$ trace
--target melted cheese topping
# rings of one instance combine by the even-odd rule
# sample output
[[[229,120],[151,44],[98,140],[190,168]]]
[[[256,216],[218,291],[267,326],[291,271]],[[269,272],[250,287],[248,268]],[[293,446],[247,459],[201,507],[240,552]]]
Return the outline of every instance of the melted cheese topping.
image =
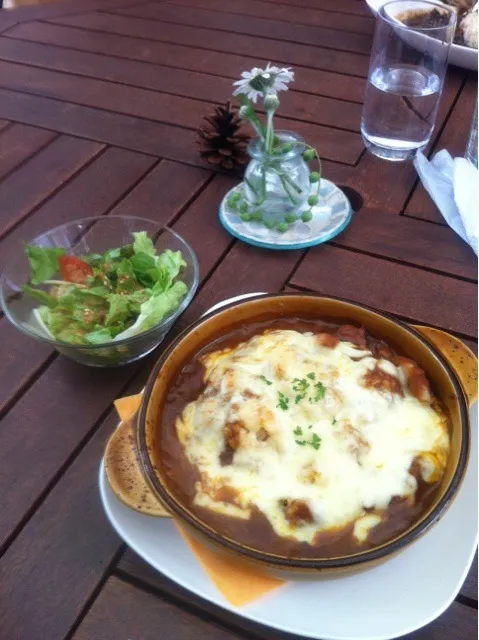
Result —
[[[413,502],[418,482],[410,472],[413,461],[418,460],[424,481],[435,482],[441,477],[448,456],[449,440],[445,415],[410,394],[404,370],[389,361],[374,358],[370,351],[359,349],[350,343],[340,341],[332,348],[322,345],[316,335],[288,330],[277,330],[258,335],[234,348],[213,352],[203,358],[205,390],[197,400],[188,404],[176,424],[178,437],[190,462],[198,468],[201,478],[196,487],[195,504],[230,517],[249,519],[254,506],[265,515],[277,535],[315,544],[320,533],[354,523],[353,534],[360,543],[366,539],[370,530],[381,522],[382,516],[366,513],[365,509],[386,510],[393,496],[405,497]],[[380,370],[393,385],[366,386],[367,374]]]

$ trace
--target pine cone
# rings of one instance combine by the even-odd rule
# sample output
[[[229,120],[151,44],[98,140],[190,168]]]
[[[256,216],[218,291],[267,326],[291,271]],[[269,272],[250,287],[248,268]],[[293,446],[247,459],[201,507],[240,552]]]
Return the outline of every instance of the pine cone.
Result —
[[[207,127],[199,129],[198,133],[199,137],[198,144],[200,155],[210,163],[227,170],[231,170],[245,165],[248,161],[246,153],[246,146],[249,139],[248,135],[240,134],[242,123],[238,116],[236,110],[231,109],[231,103],[229,100],[225,105],[216,107],[213,114],[203,117],[209,123]]]

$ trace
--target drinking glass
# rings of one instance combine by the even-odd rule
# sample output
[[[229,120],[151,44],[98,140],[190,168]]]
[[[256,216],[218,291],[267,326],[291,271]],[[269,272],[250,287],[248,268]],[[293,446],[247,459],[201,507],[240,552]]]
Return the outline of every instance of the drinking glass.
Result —
[[[361,123],[361,131],[366,147],[377,156],[393,161],[403,161],[414,157],[417,151],[426,147],[434,128],[451,44],[456,24],[455,9],[424,0],[417,0],[413,3],[407,0],[396,0],[385,4],[379,9],[373,42]],[[429,14],[429,26],[413,26],[424,19],[424,14]]]
[[[465,157],[476,167],[478,167],[478,105],[476,100],[476,104],[473,118],[468,142],[466,149]]]

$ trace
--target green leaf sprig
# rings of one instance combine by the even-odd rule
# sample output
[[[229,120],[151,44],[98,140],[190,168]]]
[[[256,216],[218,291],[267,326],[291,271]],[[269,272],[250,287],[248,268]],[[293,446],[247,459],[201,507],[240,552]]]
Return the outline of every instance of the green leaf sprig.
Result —
[[[312,433],[312,436],[310,440],[304,439],[303,440],[295,439],[295,443],[301,446],[309,445],[309,446],[313,447],[316,451],[319,450],[321,443],[321,439],[316,433]],[[294,436],[303,437],[303,429],[298,425],[293,432]],[[312,429],[312,425],[309,425],[308,429]]]

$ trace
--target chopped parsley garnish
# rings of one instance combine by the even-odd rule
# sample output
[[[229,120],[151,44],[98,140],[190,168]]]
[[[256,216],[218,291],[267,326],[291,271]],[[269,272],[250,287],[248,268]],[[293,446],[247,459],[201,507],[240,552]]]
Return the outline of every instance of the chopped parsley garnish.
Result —
[[[272,385],[273,384],[272,381],[268,380],[264,375],[259,375],[260,379],[268,385]]]
[[[307,394],[307,390],[310,386],[306,379],[300,379],[296,378],[292,380],[293,384],[293,391],[297,392],[295,399],[295,404],[298,404],[298,402],[305,398]]]
[[[289,398],[288,398],[282,393],[278,391],[278,403],[277,407],[282,409],[283,410],[287,410],[289,407]]]
[[[301,440],[295,439],[295,443],[301,446],[308,445],[312,446],[316,451],[320,449],[321,439],[316,433],[313,433],[311,440]],[[298,436],[302,436],[303,434],[301,427],[298,426],[294,431],[294,435]],[[311,424],[307,429],[313,428]]]
[[[335,418],[333,418],[332,423],[332,425],[335,425],[337,423],[337,419]]]
[[[325,395],[326,391],[326,387],[320,382],[318,382],[318,383],[314,385],[314,387],[316,391],[314,398],[313,397],[314,402],[316,402],[323,399]]]
[[[314,381],[316,377],[316,374],[314,372],[310,372],[312,373],[307,374],[307,378],[308,378]]]

